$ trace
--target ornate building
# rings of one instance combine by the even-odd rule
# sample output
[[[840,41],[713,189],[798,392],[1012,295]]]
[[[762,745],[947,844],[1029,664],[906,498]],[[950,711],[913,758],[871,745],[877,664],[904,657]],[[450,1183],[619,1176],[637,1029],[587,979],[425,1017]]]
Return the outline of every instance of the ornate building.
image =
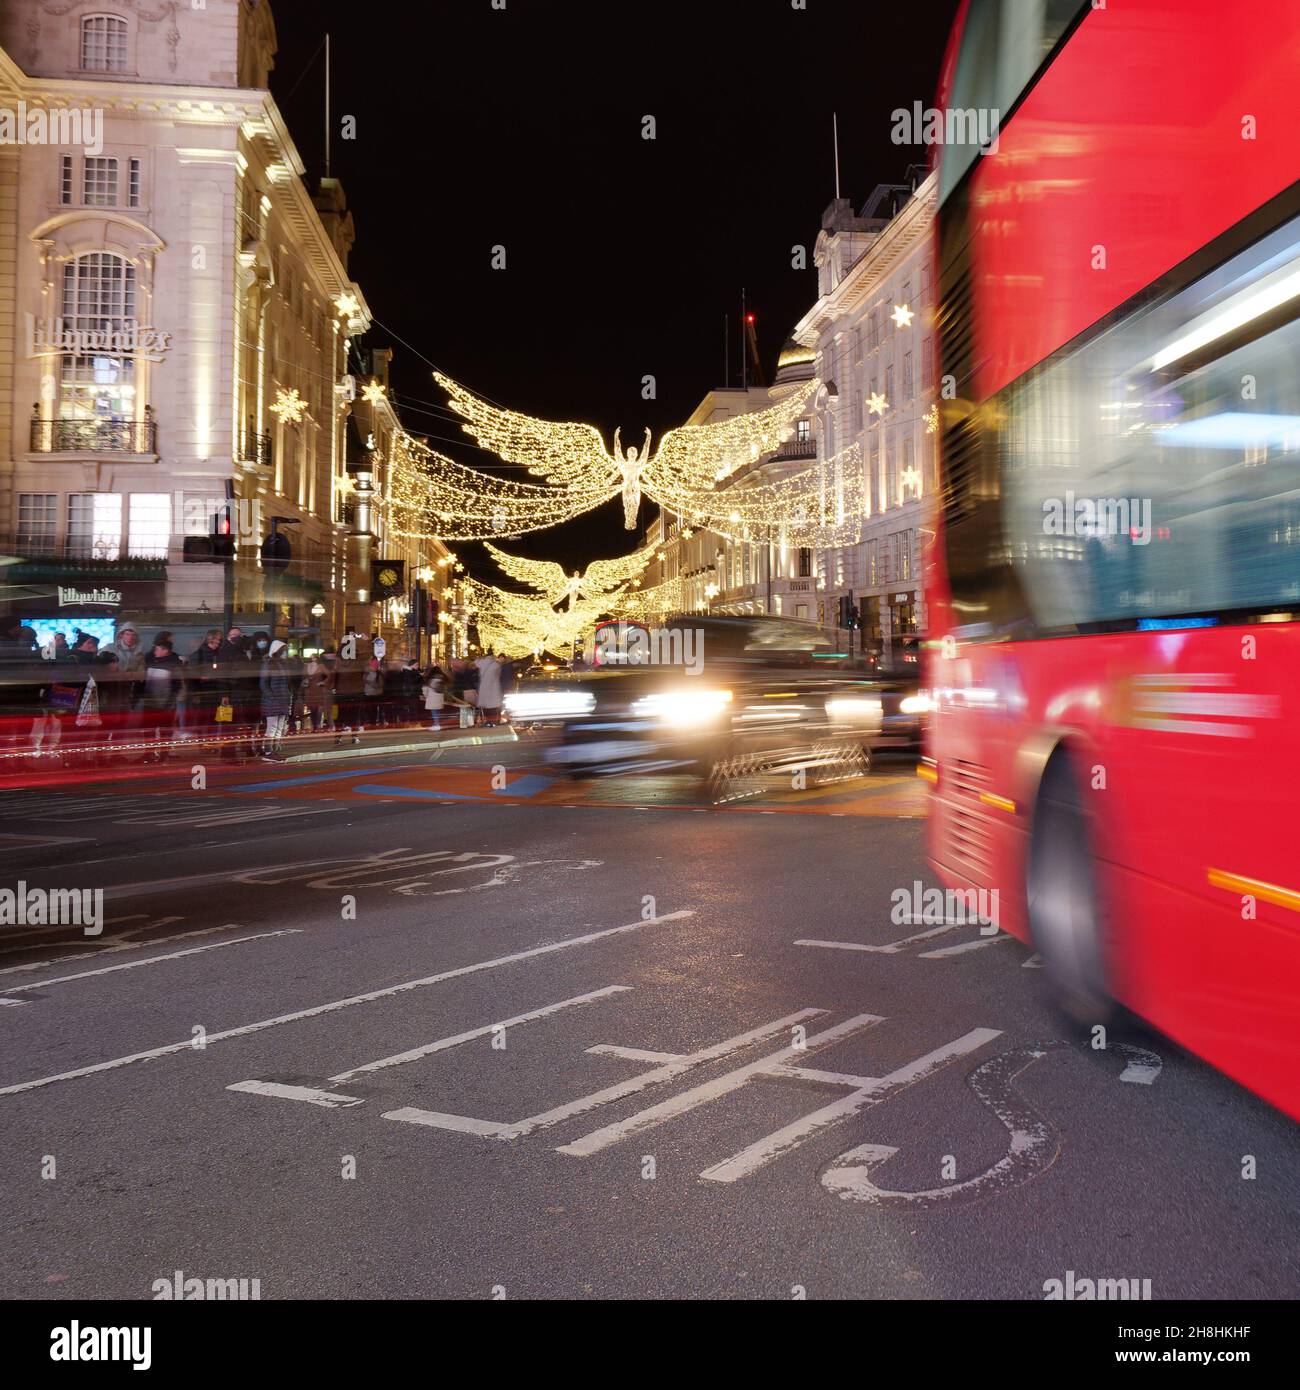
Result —
[[[879,186],[857,214],[847,200],[836,200],[824,213],[814,255],[819,275],[819,299],[795,328],[794,339],[816,354],[816,374],[827,387],[817,411],[816,434],[824,458],[857,442],[866,475],[862,483],[865,517],[861,543],[820,552],[816,566],[823,582],[820,618],[828,624],[841,623],[847,607],[859,609],[862,645],[887,664],[900,660],[907,640],[924,631],[921,555],[926,538],[926,500],[937,486],[937,436],[935,429],[933,232],[937,182],[918,169],[913,183]]]
[[[347,418],[356,389],[349,367],[350,340],[369,327],[368,310],[347,269],[354,231],[341,186],[328,178],[310,193],[300,158],[267,85],[277,43],[269,6],[256,0],[210,0],[204,5],[150,3],[146,0],[7,0],[0,12],[0,106],[13,113],[0,152],[0,282],[6,285],[0,316],[0,546],[22,561],[5,569],[9,605],[38,627],[113,623],[125,616],[183,631],[223,620],[276,628],[303,643],[338,635],[347,620],[345,604],[370,583],[350,573],[343,513]],[[274,530],[288,537],[293,559],[283,571],[262,564],[260,548]]]

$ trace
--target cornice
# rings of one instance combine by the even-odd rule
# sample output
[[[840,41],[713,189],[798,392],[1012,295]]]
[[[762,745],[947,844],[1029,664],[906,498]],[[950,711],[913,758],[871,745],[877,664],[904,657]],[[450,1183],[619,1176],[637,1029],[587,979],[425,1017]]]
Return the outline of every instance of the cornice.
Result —
[[[860,306],[932,230],[937,209],[937,184],[933,173],[919,188],[917,194],[879,234],[866,253],[854,263],[831,293],[822,297],[795,326],[792,337],[803,346],[816,348],[823,334],[834,326],[836,321]]]

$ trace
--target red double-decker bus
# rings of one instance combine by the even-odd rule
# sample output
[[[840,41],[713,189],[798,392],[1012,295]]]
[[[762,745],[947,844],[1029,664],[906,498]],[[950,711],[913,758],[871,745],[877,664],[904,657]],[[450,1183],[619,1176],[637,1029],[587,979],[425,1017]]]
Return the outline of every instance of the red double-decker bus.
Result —
[[[1300,5],[1294,0],[1109,0],[968,0],[949,48],[939,106],[951,112],[997,112],[995,142],[941,148],[939,199],[941,497],[927,575],[930,622],[927,683],[936,700],[922,773],[933,782],[928,840],[933,867],[950,888],[998,888],[1002,927],[1038,950],[1057,994],[1079,1018],[1099,1020],[1115,999],[1286,1111],[1300,1118],[1300,120]]]

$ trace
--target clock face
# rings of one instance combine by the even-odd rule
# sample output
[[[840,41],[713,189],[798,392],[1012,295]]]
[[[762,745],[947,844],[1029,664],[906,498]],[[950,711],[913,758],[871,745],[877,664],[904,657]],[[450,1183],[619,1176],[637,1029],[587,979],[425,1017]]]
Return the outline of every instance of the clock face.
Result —
[[[379,582],[382,587],[391,587],[397,583],[397,576],[396,571],[390,568],[384,568],[379,573]]]

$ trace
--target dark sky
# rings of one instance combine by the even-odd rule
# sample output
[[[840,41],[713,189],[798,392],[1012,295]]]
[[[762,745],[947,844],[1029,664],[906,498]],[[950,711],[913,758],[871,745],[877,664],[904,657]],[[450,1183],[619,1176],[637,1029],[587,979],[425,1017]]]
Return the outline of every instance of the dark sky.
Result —
[[[351,268],[378,322],[364,346],[394,346],[393,384],[408,428],[470,465],[486,461],[446,413],[429,365],[396,338],[495,402],[549,418],[586,420],[637,443],[647,424],[657,435],[682,421],[711,387],[739,383],[739,303],[744,288],[769,378],[783,340],[817,295],[811,255],[822,212],[834,195],[831,113],[838,112],[842,194],[859,207],[877,183],[899,181],[924,152],[890,143],[890,111],[918,100],[929,106],[957,0],[811,0],[799,11],[787,0],[507,0],[504,12],[484,0],[410,0],[384,5],[272,0],[280,46],[271,85],[314,181],[323,172],[324,32],[332,34],[333,173],[343,181],[358,232]],[[505,542],[511,550],[575,564],[633,549],[618,501],[564,527]],[[501,579],[477,546],[464,546],[465,559],[485,578]],[[807,246],[809,270],[791,269],[793,245]],[[641,400],[641,378],[657,378],[657,400]],[[489,265],[494,244],[506,246],[507,270]],[[340,122],[355,116],[356,139],[337,139]],[[643,116],[656,117],[656,140],[642,139]],[[731,320],[731,363],[724,358],[723,324]]]

